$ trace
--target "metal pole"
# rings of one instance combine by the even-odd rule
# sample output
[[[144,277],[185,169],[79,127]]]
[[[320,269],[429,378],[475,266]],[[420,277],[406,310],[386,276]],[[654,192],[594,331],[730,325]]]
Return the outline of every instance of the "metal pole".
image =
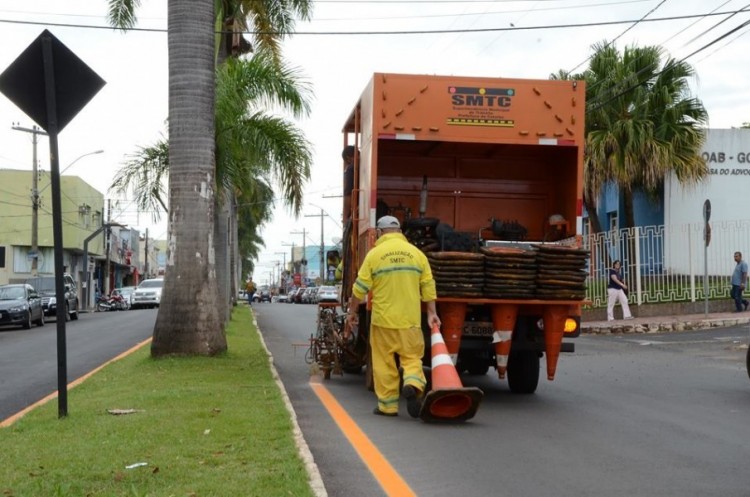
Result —
[[[57,110],[52,43],[52,37],[46,34],[42,39],[42,50],[44,71],[47,120],[47,129],[49,137],[51,172],[52,206],[54,253],[55,286],[57,305],[56,312],[57,346],[58,398],[58,417],[62,418],[68,415],[67,394],[67,373],[66,324],[65,290],[63,276],[63,239],[61,199],[60,174],[57,137],[58,133]]]
[[[106,256],[104,282],[104,287],[101,293],[103,295],[109,295],[110,291],[110,260],[111,238],[111,198],[108,201],[108,207],[106,228],[105,235],[105,246]]]
[[[703,206],[704,232],[704,309],[705,317],[708,317],[708,291],[708,246],[710,242],[710,227],[709,222],[711,214],[711,203],[709,199],[705,199]]]
[[[49,135],[34,124],[31,129],[18,126],[12,126],[13,130],[26,132],[32,134],[33,153],[32,164],[32,221],[31,244],[31,251],[33,256],[31,270],[31,276],[38,276],[38,259],[39,255],[38,238],[38,212],[40,204],[39,200],[38,179],[38,162],[37,155],[38,135],[48,136]]]
[[[327,280],[327,269],[324,265],[324,212],[321,207],[321,212],[320,216],[321,222],[321,235],[320,258],[320,272],[319,276],[321,283]]]

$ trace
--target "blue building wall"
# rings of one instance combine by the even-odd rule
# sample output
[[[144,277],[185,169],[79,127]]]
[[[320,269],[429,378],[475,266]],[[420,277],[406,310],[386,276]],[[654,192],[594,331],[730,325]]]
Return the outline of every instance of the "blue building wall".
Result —
[[[598,211],[598,216],[602,229],[606,232],[610,232],[614,229],[620,230],[625,227],[625,216],[624,201],[620,194],[619,189],[611,183],[604,187],[599,198]],[[641,191],[636,191],[633,196],[635,227],[660,226],[664,224],[665,217],[663,191],[655,198],[651,197]],[[635,263],[632,259],[627,246],[628,238],[626,237],[611,235],[605,241],[607,256],[612,260],[621,260],[624,267],[632,267]],[[642,274],[657,274],[662,271],[663,259],[646,258],[645,247],[651,244],[655,233],[650,230],[641,232],[640,270]],[[585,219],[589,214],[584,210]]]

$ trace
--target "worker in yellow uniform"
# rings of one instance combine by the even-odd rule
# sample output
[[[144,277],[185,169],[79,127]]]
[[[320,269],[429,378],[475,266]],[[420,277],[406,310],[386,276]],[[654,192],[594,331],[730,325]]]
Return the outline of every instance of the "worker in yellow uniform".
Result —
[[[427,258],[418,248],[408,242],[401,232],[399,220],[392,216],[382,216],[377,223],[378,241],[365,257],[353,287],[347,318],[350,329],[358,323],[358,306],[368,292],[372,292],[372,309],[370,335],[374,381],[378,404],[373,413],[380,415],[396,416],[398,412],[399,392],[399,374],[395,358],[397,353],[403,373],[403,387],[401,394],[407,401],[407,410],[410,416],[418,418],[426,382],[422,367],[422,357],[424,353],[424,340],[421,328],[421,301],[426,303],[427,317],[430,327],[441,324],[436,312],[436,293],[435,284]]]

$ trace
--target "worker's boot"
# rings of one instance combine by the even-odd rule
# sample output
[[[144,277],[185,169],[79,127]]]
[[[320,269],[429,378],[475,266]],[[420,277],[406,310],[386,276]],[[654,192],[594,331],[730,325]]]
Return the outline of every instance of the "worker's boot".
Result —
[[[407,385],[402,388],[402,396],[407,400],[407,410],[410,416],[414,418],[419,417],[422,405],[422,400],[423,396],[421,391],[411,385]]]

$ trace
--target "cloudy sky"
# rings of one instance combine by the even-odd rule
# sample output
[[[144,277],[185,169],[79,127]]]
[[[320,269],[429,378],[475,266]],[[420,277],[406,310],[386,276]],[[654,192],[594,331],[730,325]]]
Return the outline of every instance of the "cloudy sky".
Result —
[[[698,76],[691,87],[709,111],[711,128],[734,128],[750,120],[750,72],[747,68],[750,49],[750,9],[744,0],[548,0],[544,1],[418,0],[316,0],[313,21],[297,24],[297,34],[285,43],[285,56],[312,83],[315,95],[310,118],[298,122],[314,148],[313,178],[307,188],[305,215],[318,214],[324,208],[324,236],[327,243],[340,234],[341,194],[340,128],[373,72],[384,72],[544,79],[560,69],[580,71],[586,66],[593,42],[616,40],[618,48],[630,44],[663,46],[670,56],[692,63]],[[114,200],[107,190],[117,169],[137,147],[150,145],[164,133],[167,114],[167,71],[166,0],[142,0],[138,27],[147,29],[122,33],[105,28],[106,0],[35,0],[24,2],[0,0],[0,71],[4,70],[44,29],[48,29],[108,83],[60,134],[60,167],[76,161],[65,174],[76,174]],[[259,270],[263,275],[289,243],[302,244],[302,235],[289,232],[307,230],[307,244],[320,244],[320,217],[291,218],[279,201],[275,221],[263,231],[267,243],[259,261]],[[0,94],[0,168],[31,169],[31,135],[11,129],[14,124],[30,128],[33,122]],[[149,213],[138,213],[127,197],[118,200],[114,219],[142,230],[149,226],[151,236],[165,237],[166,223],[152,223]],[[49,170],[47,140],[40,140],[40,169]],[[104,153],[75,159],[100,148]]]

